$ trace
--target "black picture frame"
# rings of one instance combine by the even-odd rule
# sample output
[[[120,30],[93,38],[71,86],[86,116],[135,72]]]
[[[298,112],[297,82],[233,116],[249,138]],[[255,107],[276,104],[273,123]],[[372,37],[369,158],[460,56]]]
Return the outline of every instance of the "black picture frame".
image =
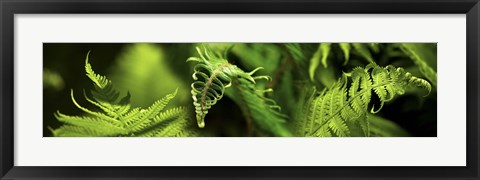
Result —
[[[476,0],[136,0],[36,0],[0,0],[1,38],[0,84],[1,88],[0,99],[0,175],[1,179],[65,179],[69,178],[116,179],[168,179],[172,178],[193,179],[363,179],[391,179],[396,178],[419,179],[480,179],[479,170],[479,139],[478,106],[479,98],[478,94],[479,64],[479,40],[480,3]],[[467,110],[467,167],[309,167],[36,167],[14,166],[14,32],[14,14],[63,14],[82,14],[86,13],[105,14],[185,13],[256,13],[260,14],[271,13],[291,14],[320,13],[351,13],[386,14],[395,13],[404,14],[408,13],[431,14],[466,14],[467,18]]]

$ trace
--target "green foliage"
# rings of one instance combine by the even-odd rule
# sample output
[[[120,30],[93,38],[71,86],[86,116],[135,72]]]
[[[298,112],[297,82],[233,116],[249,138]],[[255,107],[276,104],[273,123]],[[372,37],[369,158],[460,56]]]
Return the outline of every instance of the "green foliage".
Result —
[[[371,63],[375,62],[370,51],[370,48],[375,49],[379,48],[373,43],[351,43],[351,44],[357,53],[361,56],[366,60]]]
[[[350,52],[351,48],[350,43],[339,43],[339,45],[341,49],[344,54],[345,60],[343,64],[344,65],[348,64],[348,62],[350,58]]]
[[[239,44],[234,44],[231,50],[233,54],[239,57],[240,59],[239,63],[246,69],[254,69],[258,67],[262,67],[262,73],[269,75],[273,75],[277,69],[281,58],[281,53],[279,53],[280,49],[279,47],[273,44],[243,43],[237,43]],[[250,53],[244,53],[248,51]]]
[[[266,131],[274,135],[285,136],[289,136],[290,132],[284,127],[285,117],[276,110],[280,107],[272,100],[264,96],[265,91],[270,93],[271,89],[257,89],[255,85],[257,79],[270,79],[266,76],[253,76],[254,73],[263,68],[259,67],[247,73],[235,65],[231,64],[226,58],[228,49],[221,55],[212,51],[206,46],[202,48],[197,47],[197,51],[200,57],[190,57],[187,61],[197,62],[194,68],[194,72],[192,76],[194,80],[191,91],[196,114],[197,123],[200,128],[205,127],[205,118],[210,108],[215,105],[217,101],[221,100],[227,88],[233,85],[235,91],[228,93],[229,97],[235,101],[241,108],[245,117],[252,120]]]
[[[310,60],[309,71],[308,69],[310,79],[313,83],[317,77],[316,74],[318,73],[322,74],[318,78],[323,85],[329,88],[335,81],[332,75],[334,75],[334,69],[328,67],[328,62],[329,56],[339,48],[343,54],[344,58],[343,66],[347,65],[350,59],[350,53],[354,52],[371,64],[375,62],[371,53],[371,51],[378,52],[379,50],[378,44],[374,43],[340,43],[336,44],[328,43],[320,43],[317,50],[313,54]],[[292,47],[289,48],[292,54],[298,54],[302,51],[300,45],[288,45]],[[301,55],[294,55],[294,58],[301,58],[306,59]],[[321,62],[322,66],[318,66]]]
[[[286,48],[295,61],[297,61],[297,64],[304,64],[304,61],[307,59],[305,54],[304,53],[303,49],[300,44],[296,43],[289,43],[285,45]]]
[[[321,62],[324,67],[327,67],[327,59],[330,52],[331,44],[332,43],[321,43],[319,46],[318,50],[316,51],[310,61],[310,65],[309,72],[310,78],[313,82],[314,78],[314,74],[317,67],[320,63]]]
[[[421,73],[436,87],[437,76],[436,71],[433,67],[432,65],[437,63],[436,62],[436,51],[432,51],[437,49],[435,48],[437,47],[432,47],[432,45],[430,44],[416,43],[404,43],[400,44],[402,51],[403,51],[408,55],[419,68]]]
[[[55,136],[63,136],[72,137],[85,136],[89,137],[94,136],[109,136],[113,137],[120,136],[150,136],[195,136],[198,132],[187,130],[189,124],[187,110],[183,107],[172,108],[164,111],[163,110],[167,105],[177,94],[177,90],[154,103],[149,107],[145,109],[137,108],[131,108],[130,101],[130,93],[119,99],[120,93],[114,88],[111,80],[104,76],[94,73],[87,54],[85,65],[86,74],[94,84],[94,88],[91,92],[93,99],[89,98],[84,90],[84,96],[87,101],[101,110],[100,112],[94,111],[87,108],[83,107],[75,100],[73,90],[71,92],[71,97],[74,104],[88,115],[82,116],[71,116],[56,112],[55,117],[66,125],[52,131]]]
[[[78,72],[70,68],[82,66],[85,55],[71,57],[81,61],[77,64],[70,64],[66,67],[58,61],[46,63],[44,71],[44,99],[48,100],[44,110],[44,119],[55,118],[59,121],[46,122],[44,127],[60,127],[52,131],[54,136],[146,136],[206,136],[205,132],[214,133],[207,136],[312,136],[316,137],[375,136],[387,137],[422,136],[423,131],[431,131],[425,136],[434,136],[436,112],[434,108],[436,104],[436,44],[432,43],[343,43],[172,43],[152,44],[146,43],[101,45],[89,44],[81,47],[88,49],[92,47],[103,48],[97,56],[115,61],[100,61],[95,64],[96,70],[108,72],[107,76],[96,74],[86,56],[85,65],[86,75],[94,86],[91,91],[83,92],[84,99],[75,99],[73,91],[64,90],[68,85],[74,89],[86,86],[82,81],[76,82]],[[61,96],[69,93],[74,106],[68,107],[63,104],[70,104],[70,98]],[[78,114],[73,116],[58,112],[58,108],[69,114]],[[67,71],[52,72],[63,69]]]
[[[291,133],[286,127],[287,116],[279,112],[281,109],[274,100],[265,97],[263,93],[271,90],[264,90],[266,91],[259,90],[250,82],[244,79],[236,79],[232,81],[233,85],[233,89],[231,91],[227,91],[227,95],[239,105],[245,118],[248,120],[252,120],[263,132],[268,132],[273,135],[280,136],[291,136]]]
[[[131,98],[131,106],[147,107],[157,99],[161,98],[166,94],[178,89],[177,97],[170,102],[173,105],[181,105],[188,104],[191,98],[190,99],[189,81],[182,81],[173,71],[179,71],[182,67],[171,68],[168,63],[171,61],[167,56],[163,47],[159,45],[151,44],[141,44],[130,44],[124,47],[122,53],[120,53],[116,59],[109,77],[115,82],[115,87],[121,91],[128,91],[135,96]],[[185,72],[189,72],[189,69],[185,67]]]
[[[312,94],[305,102],[299,110],[297,126],[297,133],[302,136],[352,136],[351,128],[356,128],[361,130],[363,136],[370,136],[370,126],[369,120],[372,112],[374,114],[380,111],[386,102],[393,100],[397,94],[401,95],[405,93],[405,89],[411,87],[421,87],[425,89],[429,92],[431,91],[431,85],[425,80],[413,76],[402,68],[396,68],[392,66],[381,67],[373,63],[371,63],[364,68],[359,67],[355,68],[349,73],[344,73],[340,79],[331,87],[320,92],[314,89]],[[376,95],[380,101],[380,105],[377,109],[373,106],[369,112],[368,107],[372,99],[372,95]]]

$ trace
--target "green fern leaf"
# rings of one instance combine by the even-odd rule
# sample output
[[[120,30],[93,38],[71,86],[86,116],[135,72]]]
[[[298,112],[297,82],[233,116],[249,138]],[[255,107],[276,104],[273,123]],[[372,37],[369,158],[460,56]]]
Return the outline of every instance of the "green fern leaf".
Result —
[[[177,95],[178,89],[176,89],[174,93],[169,94],[165,97],[157,101],[144,112],[143,117],[144,118],[149,119],[153,118],[158,114],[156,113],[162,111],[167,104]]]
[[[296,62],[298,64],[304,64],[306,60],[308,60],[303,51],[300,45],[301,44],[295,43],[287,43],[285,46],[289,53],[293,58]]]
[[[375,62],[369,49],[369,45],[365,43],[352,43],[352,45],[356,52],[359,52],[357,53],[368,61],[368,62],[373,63]]]
[[[339,43],[339,45],[343,52],[345,59],[344,63],[342,64],[345,65],[349,62],[350,56],[350,50],[351,48],[350,43]]]
[[[94,72],[90,63],[89,62],[89,58],[90,50],[87,54],[85,64],[86,75],[92,80],[97,87],[103,89],[107,87],[107,86],[111,86],[111,81],[104,76],[99,75]]]
[[[264,91],[257,90],[255,86],[248,81],[244,79],[237,79],[233,81],[233,87],[232,91],[227,91],[227,95],[239,105],[242,110],[244,116],[248,119],[252,119],[255,124],[262,130],[276,136],[290,136],[292,135],[289,129],[286,128],[286,116],[278,111],[282,108],[277,105],[275,101],[264,96],[263,93]]]
[[[313,55],[310,61],[309,72],[310,78],[313,82],[315,74],[315,71],[320,63],[320,61],[325,68],[328,67],[327,60],[328,56],[330,52],[331,47],[331,43],[321,43],[318,48],[316,52]]]
[[[56,119],[66,124],[57,129],[52,130],[54,136],[94,137],[101,136],[149,136],[179,134],[195,134],[191,129],[181,128],[175,124],[189,124],[186,108],[180,107],[162,111],[169,101],[175,97],[177,91],[157,101],[151,106],[146,109],[135,108],[131,109],[130,102],[130,93],[120,99],[118,91],[114,89],[111,81],[104,76],[99,75],[94,72],[91,65],[88,61],[89,54],[86,55],[85,68],[87,75],[94,84],[96,89],[92,90],[93,99],[89,98],[84,90],[84,96],[88,102],[102,110],[104,112],[99,112],[88,109],[82,106],[75,100],[73,90],[71,92],[72,102],[80,109],[89,115],[83,116],[71,116],[63,114],[58,111],[55,115]],[[161,133],[168,130],[169,134]]]
[[[355,53],[364,59],[369,63],[373,63],[375,62],[372,55],[371,51],[376,52],[380,51],[378,43],[338,43],[338,45],[332,46],[332,43],[321,43],[318,48],[312,56],[311,60],[310,58],[309,74],[312,81],[316,70],[321,62],[324,68],[327,68],[328,66],[327,60],[329,55],[333,49],[339,47],[342,52],[343,52],[344,56],[344,60],[343,65],[345,65],[349,62],[351,53]],[[294,59],[301,59],[305,56],[299,56],[301,53],[301,47],[297,44],[291,44],[286,47],[294,57],[298,57]]]
[[[384,103],[390,101],[397,95],[402,95],[407,87],[422,87],[428,91],[427,96],[431,89],[431,85],[425,80],[413,76],[402,68],[396,68],[392,66],[381,67],[373,63],[371,63],[364,68],[356,67],[349,73],[344,73],[342,77],[331,87],[319,94],[315,89],[313,95],[308,99],[299,111],[300,114],[307,114],[299,117],[300,124],[305,124],[301,126],[306,131],[298,131],[300,135],[313,136],[351,136],[351,126],[359,126],[363,132],[364,137],[370,135],[370,127],[368,106],[371,102],[372,95],[378,96],[381,105],[375,111],[375,104],[369,112],[376,113],[382,109]]]

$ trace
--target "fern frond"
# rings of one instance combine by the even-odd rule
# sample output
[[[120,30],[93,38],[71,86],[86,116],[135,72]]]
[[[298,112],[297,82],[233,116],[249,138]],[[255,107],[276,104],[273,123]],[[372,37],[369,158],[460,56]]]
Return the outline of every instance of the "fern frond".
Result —
[[[115,114],[114,117],[118,117],[123,113],[129,110],[130,107],[124,102],[129,102],[130,95],[129,93],[118,102],[117,101],[120,95],[120,93],[116,90],[114,88],[111,81],[107,77],[96,74],[92,68],[91,64],[89,62],[89,58],[90,50],[87,54],[85,62],[85,68],[86,74],[91,80],[95,84],[94,89],[90,92],[93,96],[94,101],[90,99],[85,95],[85,96],[89,102],[100,108],[108,114]]]
[[[200,128],[205,127],[205,118],[210,108],[215,105],[218,101],[222,99],[226,89],[231,86],[235,87],[236,91],[226,94],[233,100],[243,109],[245,117],[255,120],[259,124],[271,123],[272,127],[283,127],[270,130],[279,135],[289,135],[283,125],[283,120],[280,115],[275,109],[279,107],[273,100],[264,97],[264,93],[271,90],[264,90],[255,88],[256,80],[263,79],[271,79],[266,76],[253,76],[255,72],[263,68],[259,67],[250,72],[246,72],[234,65],[229,63],[226,58],[212,51],[206,45],[202,48],[196,47],[199,57],[191,57],[186,61],[192,61],[197,62],[194,68],[192,88],[192,96],[196,114],[197,123]],[[274,131],[282,128],[282,131]]]
[[[157,101],[152,105],[145,109],[135,108],[131,109],[130,102],[130,92],[125,97],[118,99],[120,93],[114,89],[111,81],[104,76],[99,75],[94,72],[88,61],[88,56],[87,54],[85,68],[87,75],[94,84],[96,89],[92,91],[93,99],[89,98],[85,91],[83,93],[86,100],[104,112],[97,112],[86,108],[77,103],[74,97],[73,90],[71,92],[72,102],[80,109],[89,115],[85,116],[70,116],[58,112],[54,115],[59,121],[66,124],[61,127],[52,131],[55,136],[120,136],[146,136],[165,135],[161,133],[152,133],[161,130],[169,129],[169,133],[183,134],[192,135],[196,132],[188,132],[192,130],[179,127],[174,120],[182,121],[184,124],[188,124],[185,108],[181,107],[174,108],[164,111],[165,106],[176,96],[177,90],[176,91]]]
[[[172,93],[167,95],[163,98],[155,102],[148,108],[146,110],[142,115],[143,115],[142,118],[149,119],[151,119],[157,116],[158,112],[162,111],[165,107],[176,95],[178,91],[178,89],[176,89],[175,92]]]
[[[185,107],[176,107],[178,108],[173,108],[165,111],[156,116],[153,120],[149,125],[152,129],[155,127],[160,127],[153,130],[149,131],[139,136],[146,136],[146,137],[150,136],[165,137],[186,136],[189,134],[197,134],[192,131],[186,131],[183,129],[188,129],[191,124],[189,121],[186,111]],[[168,126],[161,126],[164,124],[168,124]]]
[[[380,103],[379,108],[372,107],[370,113],[376,113],[382,109],[384,103],[392,100],[397,95],[402,95],[407,87],[420,87],[426,89],[429,93],[431,90],[431,85],[425,80],[413,76],[402,68],[396,68],[392,66],[381,67],[372,63],[363,68],[359,67],[355,68],[349,73],[344,73],[342,77],[331,87],[321,93],[316,93],[306,101],[299,113],[307,113],[299,120],[305,123],[303,135],[310,136],[349,136],[351,127],[348,127],[355,125],[360,127],[364,136],[369,136],[370,130],[368,118],[369,114],[368,107],[371,102],[372,95],[378,96]]]
[[[163,122],[179,117],[186,117],[187,115],[187,111],[185,107],[175,107],[177,108],[172,108],[161,113],[156,116],[153,119],[151,123],[159,123]]]
[[[296,62],[298,64],[303,64],[305,60],[308,60],[303,52],[301,46],[300,48],[300,44],[296,43],[286,43],[285,46],[289,53],[293,58]]]
[[[310,79],[313,81],[315,73],[315,71],[320,63],[320,61],[325,68],[329,65],[327,65],[327,60],[328,56],[330,53],[330,49],[331,43],[321,43],[318,47],[317,51],[314,53],[310,61],[309,72]]]
[[[344,56],[344,60],[343,65],[345,66],[349,61],[351,53],[355,53],[361,57],[369,63],[375,63],[370,50],[377,52],[379,48],[377,43],[339,43],[335,44],[329,43],[321,43],[311,57],[310,62],[308,69],[308,74],[312,82],[315,82],[316,78],[326,87],[331,87],[332,81],[337,78],[328,77],[333,75],[334,68],[328,67],[328,58],[334,49],[338,47]],[[321,62],[322,66],[319,66]]]
[[[91,131],[96,131],[100,132],[104,134],[111,134],[120,135],[125,133],[124,129],[120,126],[118,124],[110,123],[109,122],[99,118],[91,117],[69,116],[58,112],[54,115],[59,121],[64,123],[79,127],[82,127]]]
[[[244,78],[254,83],[255,83],[255,79],[251,75],[254,73],[247,73],[236,66],[229,63],[227,60],[211,51],[208,47],[204,47],[203,51],[197,46],[197,51],[201,58],[193,57],[190,58],[186,61],[195,61],[199,63],[194,68],[194,72],[192,76],[194,81],[191,85],[192,89],[191,93],[193,98],[198,126],[202,128],[205,126],[204,119],[210,108],[219,100],[223,97],[225,88],[230,87],[232,82],[231,82],[233,78]]]
[[[53,136],[60,137],[91,137],[100,136],[104,136],[109,132],[105,132],[95,129],[86,128],[78,126],[68,125],[63,125],[62,127],[52,131]]]
[[[290,136],[292,135],[289,129],[287,129],[285,125],[286,121],[286,117],[284,114],[280,113],[281,107],[277,105],[275,101],[264,96],[263,91],[256,90],[255,86],[248,81],[244,79],[235,79],[232,86],[235,88],[231,91],[227,91],[227,95],[239,105],[242,111],[244,116],[248,119],[252,119],[256,126],[265,132],[278,136]]]
[[[339,45],[340,47],[343,52],[345,59],[344,63],[342,64],[345,65],[349,62],[350,57],[350,53],[351,47],[350,43],[339,43]]]
[[[85,69],[87,77],[89,77],[94,83],[98,88],[103,89],[111,85],[111,81],[104,76],[99,75],[94,72],[90,63],[89,62],[89,55],[91,51],[90,50],[87,54],[85,62]]]
[[[197,46],[197,51],[201,58],[193,57],[190,58],[186,61],[194,61],[199,63],[194,68],[194,72],[192,76],[194,81],[191,85],[192,90],[191,91],[194,103],[198,127],[202,128],[205,126],[204,119],[210,108],[219,100],[223,97],[225,88],[230,86],[231,84],[232,77],[243,76],[254,82],[256,81],[249,75],[241,70],[236,66],[231,64],[226,60],[206,47],[205,47],[203,51]]]
[[[371,51],[375,52],[379,52],[379,44],[377,43],[338,43],[338,46],[343,53],[344,57],[344,60],[343,65],[347,65],[350,59],[350,55],[353,53],[358,55],[361,57],[369,63],[375,63]],[[330,44],[332,43],[323,43],[325,47],[323,48],[325,52],[322,53],[325,53],[328,57],[328,52],[325,51],[331,51]],[[322,63],[326,68],[328,65],[326,59],[322,59]]]
[[[356,52],[359,52],[357,53],[368,61],[368,62],[373,63],[375,62],[369,49],[369,44],[365,43],[352,43],[352,45]]]
[[[167,127],[160,129],[156,131],[152,131],[151,134],[145,134],[145,136],[170,137],[182,137],[195,136],[199,135],[193,131],[185,131],[183,130],[189,128],[190,124],[187,117],[185,116],[179,116],[181,117],[176,117],[176,119],[172,120]]]
[[[405,52],[419,68],[421,73],[431,82],[434,87],[436,87],[437,78],[437,74],[435,70],[428,64],[429,60],[430,62],[436,60],[436,55],[432,53],[431,54],[428,52],[432,52],[428,49],[428,44],[412,43],[401,43],[400,46],[403,52]]]

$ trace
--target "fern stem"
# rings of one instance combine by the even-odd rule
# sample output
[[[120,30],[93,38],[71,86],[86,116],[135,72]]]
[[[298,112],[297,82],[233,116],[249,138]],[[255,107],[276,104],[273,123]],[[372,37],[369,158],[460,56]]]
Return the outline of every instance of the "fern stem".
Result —
[[[206,84],[205,85],[205,89],[204,89],[201,97],[202,111],[206,109],[206,97],[209,89],[212,84],[214,78],[215,79],[217,75],[217,74],[223,70],[226,66],[230,65],[230,63],[226,62],[222,64],[213,71]]]

